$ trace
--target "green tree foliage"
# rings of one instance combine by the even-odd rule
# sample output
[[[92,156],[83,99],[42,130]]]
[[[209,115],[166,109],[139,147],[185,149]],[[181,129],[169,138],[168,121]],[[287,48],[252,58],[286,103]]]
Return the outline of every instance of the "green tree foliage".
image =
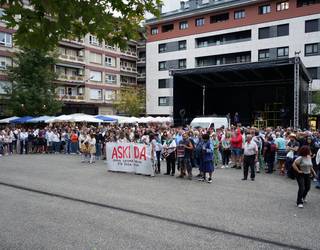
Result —
[[[312,103],[315,104],[314,108],[312,109],[312,113],[313,115],[317,115],[320,114],[320,91],[315,91],[317,92],[313,92],[312,97]]]
[[[48,56],[46,52],[34,49],[25,49],[16,54],[16,58],[14,58],[14,62],[15,66],[10,68],[8,72],[9,79],[12,83],[11,87],[6,90],[9,96],[9,108],[13,115],[23,116],[26,115],[32,115],[36,116],[45,114],[50,115],[59,112],[62,106],[62,103],[56,99],[55,87],[53,82],[55,78],[55,74],[53,70],[55,60],[53,56]]]
[[[139,87],[122,87],[117,94],[115,98],[115,102],[113,104],[114,108],[118,111],[127,115],[132,116],[139,116],[143,111],[144,113],[145,105],[145,91],[143,88]]]
[[[155,15],[159,15],[159,10],[158,6],[161,5],[161,0],[31,0],[27,1],[17,0],[0,0],[0,4],[5,8],[5,15],[1,18],[7,22],[7,27],[13,28],[17,28],[14,38],[17,45],[26,48],[36,48],[48,51],[52,50],[62,38],[70,39],[81,38],[89,33],[96,36],[100,41],[104,40],[109,44],[116,44],[122,47],[126,47],[126,41],[132,39],[136,38],[139,25],[144,18],[144,13],[149,12]],[[29,5],[22,4],[29,1]]]

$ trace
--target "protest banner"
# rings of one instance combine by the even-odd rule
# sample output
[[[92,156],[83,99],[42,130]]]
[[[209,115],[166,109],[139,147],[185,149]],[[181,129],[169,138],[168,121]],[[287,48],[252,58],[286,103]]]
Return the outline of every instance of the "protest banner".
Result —
[[[107,167],[109,171],[114,171],[127,172],[147,175],[154,176],[154,170],[151,158],[151,147],[147,145],[143,144],[131,143],[106,143],[106,159]]]

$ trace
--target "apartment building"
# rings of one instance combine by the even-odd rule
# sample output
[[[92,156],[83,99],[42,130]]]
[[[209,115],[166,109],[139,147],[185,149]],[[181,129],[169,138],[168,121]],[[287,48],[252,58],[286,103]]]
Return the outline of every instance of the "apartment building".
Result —
[[[99,42],[95,36],[88,34],[84,38],[77,41],[73,40],[64,40],[59,43],[58,50],[59,59],[54,69],[57,75],[57,79],[55,80],[57,96],[64,104],[62,112],[67,114],[81,112],[89,114],[97,114],[110,115],[116,113],[112,105],[114,101],[116,92],[123,86],[134,86],[138,84],[145,84],[145,52],[145,46],[141,40],[139,44],[134,41],[130,41],[127,48],[122,50],[115,46],[111,46],[104,42]],[[13,54],[16,49],[13,43],[13,35],[15,31],[11,29],[7,29],[5,23],[0,22],[0,116],[5,115],[6,103],[5,86],[9,85],[8,78],[6,72],[7,66],[12,65],[12,60]],[[139,81],[137,81],[138,72],[137,67],[138,63],[140,66]],[[140,52],[139,53],[143,58],[138,60],[138,47]],[[4,12],[0,10],[0,16]]]
[[[258,0],[191,0],[189,1],[182,1],[180,9],[166,13],[162,13],[160,19],[154,18],[147,20],[146,71],[147,111],[148,115],[172,115],[173,109],[173,82],[171,74],[171,70],[199,68],[218,65],[265,61],[293,57],[298,53],[303,63],[307,68],[313,79],[312,86],[313,91],[320,90],[320,0],[278,0],[274,1]]]

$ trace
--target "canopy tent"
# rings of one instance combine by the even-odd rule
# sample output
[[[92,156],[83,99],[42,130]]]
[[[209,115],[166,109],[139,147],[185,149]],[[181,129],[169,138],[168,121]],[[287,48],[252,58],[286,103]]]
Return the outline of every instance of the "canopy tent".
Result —
[[[118,122],[118,123],[123,124],[127,123],[128,124],[137,123],[139,122],[139,118],[133,117],[128,117],[123,119],[119,121]]]
[[[27,116],[23,116],[25,117],[18,118],[10,121],[10,123],[19,124],[25,123],[34,118],[35,117]]]
[[[71,116],[67,115],[63,115],[49,119],[44,122],[49,123],[67,122],[74,122],[74,120]]]
[[[98,119],[93,116],[85,114],[79,113],[80,114],[75,114],[69,115],[73,118],[74,122],[83,122],[96,123],[100,123],[103,121],[100,119]]]
[[[0,120],[0,124],[6,124],[12,122],[10,121],[15,120],[21,117],[14,116],[12,117],[11,117]]]
[[[34,118],[30,120],[28,120],[28,123],[38,123],[45,122],[50,119],[54,119],[56,117],[52,116],[39,116],[41,117]]]
[[[115,118],[114,118],[107,116],[102,115],[98,115],[96,116],[95,117],[95,118],[103,121],[104,122],[116,122],[119,121]]]

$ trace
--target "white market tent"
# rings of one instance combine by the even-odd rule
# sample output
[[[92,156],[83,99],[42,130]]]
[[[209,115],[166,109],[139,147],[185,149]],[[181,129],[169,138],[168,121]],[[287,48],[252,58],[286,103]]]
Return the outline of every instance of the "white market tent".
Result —
[[[71,116],[67,115],[63,115],[49,119],[44,122],[49,123],[67,122],[74,122],[74,120]]]
[[[19,118],[21,117],[14,116],[12,117],[7,118],[0,120],[1,125],[2,124],[5,124],[10,123],[11,120],[14,120]]]
[[[38,123],[45,122],[50,119],[54,119],[56,117],[52,116],[39,116],[41,117],[34,118],[28,121],[28,123]]]
[[[100,119],[98,119],[93,116],[85,114],[79,113],[80,114],[75,114],[69,115],[73,118],[74,122],[84,122],[95,123],[99,123],[104,122]]]
[[[124,123],[122,124],[127,124],[138,123],[140,119],[135,117],[129,117],[119,120],[118,121],[119,124]]]

